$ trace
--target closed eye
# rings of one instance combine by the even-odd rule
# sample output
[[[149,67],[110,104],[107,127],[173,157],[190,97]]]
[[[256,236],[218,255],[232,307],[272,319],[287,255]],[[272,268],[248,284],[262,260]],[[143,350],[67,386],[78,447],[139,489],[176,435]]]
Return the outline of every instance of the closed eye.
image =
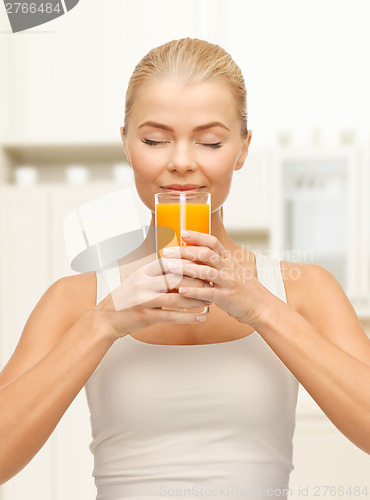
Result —
[[[206,144],[208,143],[203,143],[202,145],[207,147],[214,148],[218,148],[222,147],[222,144],[220,143],[214,143]]]
[[[164,141],[156,141],[148,139],[145,139],[141,141],[143,142],[143,143],[148,145],[153,146],[160,144],[164,144],[168,142]],[[200,144],[206,147],[213,148],[215,148],[214,149],[222,147],[222,145],[219,141],[219,143],[202,143]]]
[[[158,144],[161,144],[165,143],[165,142],[149,140],[150,139],[145,139],[141,141],[145,144],[151,145],[149,146],[154,146]]]

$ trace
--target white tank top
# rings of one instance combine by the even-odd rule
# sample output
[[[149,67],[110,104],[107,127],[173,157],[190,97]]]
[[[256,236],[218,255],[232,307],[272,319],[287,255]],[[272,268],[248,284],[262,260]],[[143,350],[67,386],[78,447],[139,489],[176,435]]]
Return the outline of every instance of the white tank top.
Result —
[[[128,335],[116,341],[108,351],[85,385],[86,394],[91,416],[92,438],[90,449],[94,456],[94,475],[98,500],[150,500],[168,497],[185,498],[218,498],[256,500],[264,496],[273,499],[287,499],[290,473],[293,469],[292,458],[292,441],[295,425],[295,411],[299,384],[297,380],[256,331],[241,339],[218,343],[197,345],[158,345],[139,341]],[[256,252],[257,275],[260,282],[271,292],[286,302],[286,298],[279,261]],[[120,284],[119,266],[111,268],[109,277],[111,290]],[[97,272],[97,304],[107,293],[102,287],[101,275]]]

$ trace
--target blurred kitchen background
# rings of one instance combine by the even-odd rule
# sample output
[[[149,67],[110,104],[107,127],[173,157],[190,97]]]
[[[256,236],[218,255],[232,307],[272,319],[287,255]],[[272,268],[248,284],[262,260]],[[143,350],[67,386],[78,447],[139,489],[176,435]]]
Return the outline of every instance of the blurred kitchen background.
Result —
[[[68,14],[43,26],[12,35],[4,9],[0,9],[0,340],[1,368],[12,354],[28,316],[46,289],[60,277],[72,274],[65,252],[62,223],[66,213],[87,200],[134,184],[120,141],[119,127],[123,124],[125,93],[129,77],[138,61],[153,47],[184,36],[201,38],[223,46],[241,67],[247,86],[249,127],[253,132],[249,156],[242,170],[235,172],[234,182],[224,210],[224,220],[232,238],[249,249],[276,253],[279,259],[320,264],[335,274],[351,301],[366,332],[370,333],[370,121],[370,75],[368,64],[370,3],[366,0],[343,1],[245,0],[109,0],[81,2]],[[0,489],[0,500],[77,500],[94,498],[93,461],[88,446],[91,439],[85,393],[81,391],[44,447],[25,469]],[[330,497],[343,496],[341,487],[357,496],[367,486],[370,495],[370,459],[337,430],[302,387],[300,390],[295,438],[295,469],[291,477],[291,497],[296,499],[307,486],[307,498],[325,494],[314,486],[332,486]],[[144,205],[139,206],[144,225],[151,217]]]

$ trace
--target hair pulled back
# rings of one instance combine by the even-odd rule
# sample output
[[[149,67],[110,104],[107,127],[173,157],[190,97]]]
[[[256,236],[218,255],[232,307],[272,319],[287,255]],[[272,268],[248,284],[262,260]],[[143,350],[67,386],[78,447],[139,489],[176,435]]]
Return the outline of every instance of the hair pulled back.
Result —
[[[126,134],[130,115],[131,114],[137,91],[141,86],[154,82],[166,79],[174,79],[182,83],[183,85],[208,81],[216,81],[225,85],[231,92],[234,98],[235,109],[241,123],[241,134],[243,138],[247,138],[247,92],[242,72],[229,53],[219,46],[200,39],[190,37],[170,41],[149,51],[136,66],[130,78],[126,94],[124,126],[124,134]]]

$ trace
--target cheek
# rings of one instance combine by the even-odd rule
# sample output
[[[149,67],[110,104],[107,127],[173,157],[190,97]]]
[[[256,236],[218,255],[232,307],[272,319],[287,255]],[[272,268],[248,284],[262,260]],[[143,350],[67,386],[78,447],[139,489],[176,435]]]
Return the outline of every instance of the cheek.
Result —
[[[235,148],[225,149],[223,152],[215,157],[213,161],[209,163],[209,167],[207,170],[211,182],[214,188],[212,203],[212,210],[214,211],[218,209],[223,205],[227,198],[231,187],[235,170],[234,170],[237,160],[237,156],[235,152]]]
[[[213,161],[209,162],[209,168],[208,170],[213,181],[213,182],[221,185],[225,184],[225,188],[227,183],[231,182],[236,162],[235,152],[226,150],[218,155],[216,155]]]
[[[158,174],[158,168],[159,163],[158,158],[145,148],[141,148],[140,146],[136,148],[133,148],[131,156],[132,163],[134,168],[134,172],[139,178],[144,177],[146,180],[155,179]]]

